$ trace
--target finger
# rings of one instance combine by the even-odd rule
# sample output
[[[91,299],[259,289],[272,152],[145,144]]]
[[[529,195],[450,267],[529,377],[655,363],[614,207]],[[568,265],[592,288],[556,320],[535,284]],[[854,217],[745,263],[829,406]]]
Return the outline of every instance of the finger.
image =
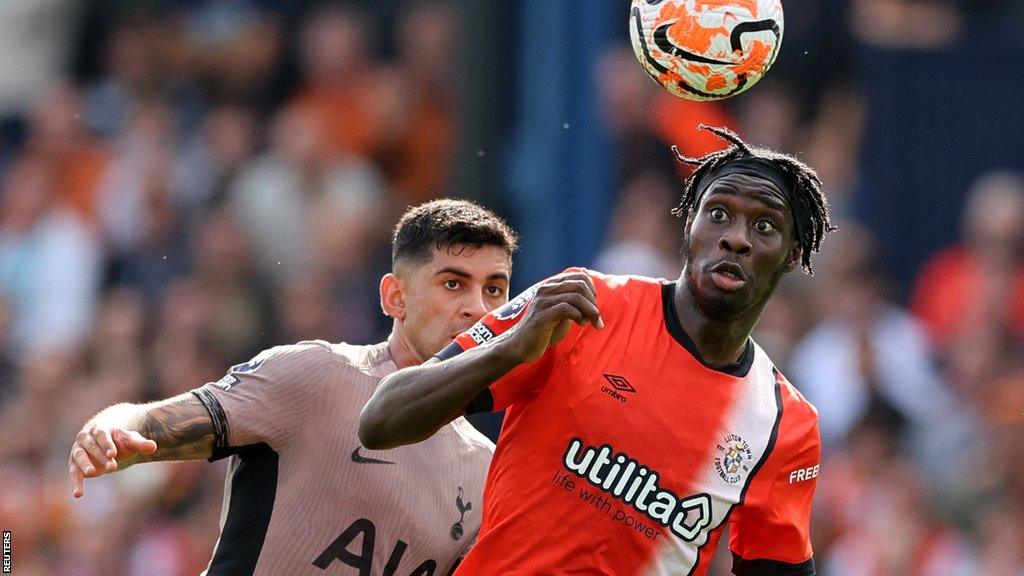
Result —
[[[129,433],[130,439],[134,448],[137,452],[146,453],[146,454],[154,452],[157,448],[157,444],[154,440],[143,437],[140,433],[134,431]]]
[[[595,304],[579,293],[566,293],[558,296],[552,299],[553,304],[552,308],[557,317],[572,319],[581,325],[588,322],[598,328],[603,327],[603,321]],[[563,304],[570,306],[575,312],[571,314],[567,308],[562,307]]]
[[[585,274],[572,273],[553,277],[544,283],[538,290],[555,291],[563,291],[567,287],[581,288],[585,287],[589,293],[595,293],[594,285],[591,278]]]
[[[557,284],[553,284],[546,289],[543,294],[539,294],[538,299],[555,297],[559,295],[573,293],[580,294],[588,300],[596,305],[596,296],[593,290],[592,284],[587,283],[582,279],[567,279]]]
[[[90,457],[86,451],[80,446],[76,444],[71,453],[72,462],[80,469],[85,477],[89,477],[98,476],[98,465],[90,459]]]
[[[84,481],[81,470],[79,468],[74,462],[69,462],[69,477],[73,492],[73,496],[76,498],[81,498],[84,494]]]
[[[118,436],[122,444],[128,449],[134,452],[148,454],[153,452],[157,449],[157,445],[155,441],[143,437],[139,432],[135,431],[116,430],[115,432]]]
[[[581,273],[572,273],[571,278],[573,284],[577,289],[576,291],[585,296],[587,300],[593,304],[594,310],[596,310],[596,316],[591,314],[585,314],[587,317],[587,321],[591,323],[596,329],[603,329],[604,325],[603,317],[601,316],[596,295],[596,289],[592,278],[589,274]]]
[[[90,433],[87,432],[82,434],[79,442],[79,446],[86,450],[91,460],[97,463],[108,470],[113,463],[111,459],[107,458],[103,450],[96,442]]]
[[[549,310],[549,320],[553,326],[558,326],[563,320],[570,320],[578,324],[584,321],[583,313],[574,305],[564,300],[553,305]]]
[[[596,295],[596,288],[593,282],[593,278],[589,274],[582,272],[575,272],[567,275],[567,277],[570,279],[583,282],[588,287],[591,294]],[[594,300],[596,301],[596,296],[595,296]]]
[[[596,289],[592,279],[589,275],[577,275],[569,279],[567,283],[571,290],[584,295],[590,301],[597,305]]]
[[[109,431],[105,429],[96,429],[93,433],[93,437],[99,446],[103,451],[106,457],[113,459],[117,457],[117,448]]]

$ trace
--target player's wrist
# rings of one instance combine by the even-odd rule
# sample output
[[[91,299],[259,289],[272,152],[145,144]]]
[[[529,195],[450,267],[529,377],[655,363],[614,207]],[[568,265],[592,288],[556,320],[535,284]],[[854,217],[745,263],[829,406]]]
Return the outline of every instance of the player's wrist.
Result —
[[[114,429],[133,430],[132,424],[138,412],[137,407],[128,403],[121,403],[109,407],[90,419],[83,428],[87,430],[103,430],[111,434]]]
[[[508,333],[496,339],[489,348],[488,352],[489,356],[489,364],[497,368],[502,369],[502,373],[513,368],[518,365],[528,361],[530,353],[530,347],[524,342],[522,338],[517,338],[518,334],[512,333]]]

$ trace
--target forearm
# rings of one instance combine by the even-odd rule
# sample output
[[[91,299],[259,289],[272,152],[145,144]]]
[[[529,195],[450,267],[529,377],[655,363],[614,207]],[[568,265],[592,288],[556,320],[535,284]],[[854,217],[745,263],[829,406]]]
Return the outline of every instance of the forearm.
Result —
[[[104,409],[91,418],[86,424],[86,426],[92,425],[110,427],[116,427],[132,431],[143,432],[144,424],[143,412],[146,405],[127,403],[119,403],[108,407]]]
[[[150,454],[137,454],[118,463],[119,469],[141,462],[198,459],[209,458],[212,454],[215,437],[211,418],[202,403],[191,392],[161,401],[142,405],[125,403],[114,405],[102,411],[90,420],[90,424],[111,428],[121,428],[127,431],[133,431],[157,443],[157,450]]]
[[[466,405],[491,384],[519,365],[518,356],[508,349],[502,337],[484,346],[472,349],[443,362],[433,359],[421,365],[400,370],[384,379],[362,411],[359,422],[359,436],[362,444],[369,449],[388,449],[419,442],[429,438],[440,428],[460,415]]]

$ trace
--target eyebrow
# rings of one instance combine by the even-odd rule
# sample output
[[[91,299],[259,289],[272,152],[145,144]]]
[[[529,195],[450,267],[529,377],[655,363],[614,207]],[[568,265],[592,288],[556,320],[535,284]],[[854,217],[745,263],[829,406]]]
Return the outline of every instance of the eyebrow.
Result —
[[[471,274],[461,269],[453,267],[445,267],[435,272],[434,276],[449,274],[464,278],[470,278]],[[499,272],[487,276],[486,280],[503,280],[507,282],[509,281],[509,277],[507,273],[503,272]]]

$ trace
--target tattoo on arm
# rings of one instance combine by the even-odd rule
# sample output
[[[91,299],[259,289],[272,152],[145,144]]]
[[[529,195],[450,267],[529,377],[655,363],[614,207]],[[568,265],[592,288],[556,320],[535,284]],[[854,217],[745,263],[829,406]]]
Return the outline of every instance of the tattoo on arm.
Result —
[[[157,450],[152,454],[142,456],[139,461],[152,461],[202,459],[211,457],[215,441],[215,431],[212,419],[206,408],[194,394],[186,393],[181,395],[150,405],[140,415],[139,430],[141,434],[157,443]]]

